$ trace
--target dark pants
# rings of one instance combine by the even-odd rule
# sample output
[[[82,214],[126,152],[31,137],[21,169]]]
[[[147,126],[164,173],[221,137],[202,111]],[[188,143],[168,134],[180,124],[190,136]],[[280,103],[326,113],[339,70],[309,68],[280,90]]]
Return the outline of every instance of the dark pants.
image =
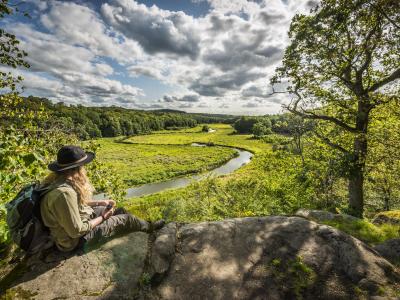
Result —
[[[140,219],[129,213],[123,208],[117,208],[112,216],[98,225],[81,238],[80,245],[84,250],[89,249],[114,237],[120,235],[136,231],[143,231],[147,232],[149,230],[150,224],[146,221]],[[92,216],[92,218],[100,217],[105,208],[104,206],[96,206],[98,207],[93,207],[94,213]]]

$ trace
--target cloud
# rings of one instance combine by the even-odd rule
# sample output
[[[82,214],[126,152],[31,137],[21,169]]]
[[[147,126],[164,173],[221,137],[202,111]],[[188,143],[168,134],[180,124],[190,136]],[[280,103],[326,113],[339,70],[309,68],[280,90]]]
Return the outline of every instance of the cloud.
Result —
[[[178,108],[183,109],[191,108],[195,106],[194,105],[193,103],[182,103],[178,105]]]
[[[122,33],[127,37],[138,42],[146,52],[151,54],[160,53],[188,56],[193,59],[198,56],[200,49],[198,43],[198,37],[193,18],[182,12],[173,12],[162,10],[155,6],[149,7],[134,1],[124,0],[117,0],[110,4],[106,3],[102,5],[101,10],[104,17],[105,21],[115,29]]]
[[[199,102],[200,100],[200,96],[196,94],[186,94],[188,95],[178,96],[164,95],[162,99],[162,102],[171,103],[176,101],[177,102]]]
[[[234,13],[247,12],[250,10],[257,9],[258,7],[257,3],[253,2],[254,1],[240,0],[229,0],[231,1],[223,0],[193,0],[191,1],[197,3],[207,1],[213,10],[223,14]]]
[[[254,97],[267,98],[271,96],[271,93],[269,93],[265,90],[267,89],[261,89],[263,88],[253,85],[251,86],[246,88],[242,90],[242,96],[247,98],[250,97]]]
[[[179,99],[178,100],[178,101],[185,102],[198,102],[200,99],[199,95],[191,94],[193,95],[186,95],[184,96]]]
[[[126,62],[135,57],[140,57],[141,50],[137,42],[124,40],[119,34],[108,29],[97,13],[88,7],[71,2],[65,2],[53,1],[49,3],[51,7],[47,13],[41,15],[40,20],[44,27],[54,35],[62,42],[73,45],[78,44],[90,50],[95,55],[106,56],[111,57],[121,62]]]
[[[249,108],[255,108],[260,106],[259,103],[253,102],[247,102],[247,103],[242,105],[242,107]]]
[[[193,90],[199,94],[203,96],[211,96],[216,97],[225,95],[226,92],[239,89],[245,84],[263,75],[257,72],[242,70],[242,72],[232,72],[220,74],[204,73],[204,76],[190,85],[189,88]]]
[[[178,100],[177,99],[175,96],[165,95],[162,100],[164,102],[171,103]]]
[[[164,78],[164,77],[161,70],[158,68],[150,66],[142,66],[138,65],[136,66],[131,66],[127,68],[128,71],[130,75],[134,76],[132,77],[138,77],[136,76],[143,75],[149,77],[155,78],[161,80]]]
[[[197,107],[202,108],[206,108],[210,107],[210,105],[206,103],[202,102],[204,103],[199,103],[197,106]]]

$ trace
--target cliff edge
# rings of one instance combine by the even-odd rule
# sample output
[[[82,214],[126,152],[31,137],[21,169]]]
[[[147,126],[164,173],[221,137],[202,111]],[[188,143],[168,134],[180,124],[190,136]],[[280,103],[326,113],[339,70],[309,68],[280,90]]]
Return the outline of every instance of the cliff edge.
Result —
[[[3,295],[7,299],[220,299],[399,299],[400,274],[396,268],[366,244],[336,229],[299,217],[270,216],[268,217],[229,219],[223,221],[186,224],[170,223],[154,236],[139,232],[117,238],[88,253],[76,253],[68,255],[52,254],[25,260],[2,281],[9,282],[7,291]]]

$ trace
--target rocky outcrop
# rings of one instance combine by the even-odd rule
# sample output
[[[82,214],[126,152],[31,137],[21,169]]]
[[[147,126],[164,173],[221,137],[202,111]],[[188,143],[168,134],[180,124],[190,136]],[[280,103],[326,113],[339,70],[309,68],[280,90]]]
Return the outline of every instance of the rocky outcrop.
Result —
[[[52,253],[40,259],[35,257],[21,263],[14,272],[19,273],[23,270],[23,276],[14,280],[12,288],[7,291],[8,299],[80,299],[104,297],[123,298],[137,294],[137,289],[147,256],[148,244],[148,235],[139,231],[110,241],[98,249],[85,253],[72,253],[68,255],[60,253]],[[12,273],[8,276],[19,277]]]
[[[320,222],[329,221],[354,221],[361,220],[353,216],[345,214],[335,214],[327,211],[317,210],[299,209],[295,214],[295,216],[303,217],[312,220]]]
[[[136,298],[159,299],[342,299],[352,299],[374,297],[388,299],[398,296],[400,277],[393,265],[364,243],[331,227],[297,217],[270,216],[261,218],[247,218],[189,224],[169,224],[152,237],[142,233],[134,233],[111,241],[87,254],[75,255],[58,260],[50,255],[39,262],[30,264],[19,278],[14,280],[6,293],[14,299],[30,297],[37,299],[129,299]]]

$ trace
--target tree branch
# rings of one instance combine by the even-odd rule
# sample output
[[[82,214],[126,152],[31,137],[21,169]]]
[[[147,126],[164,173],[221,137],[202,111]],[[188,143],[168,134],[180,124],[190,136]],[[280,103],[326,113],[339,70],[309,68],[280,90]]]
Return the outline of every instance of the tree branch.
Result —
[[[342,152],[346,154],[349,154],[350,152],[346,150],[346,149],[335,143],[334,143],[331,141],[326,137],[321,135],[317,132],[315,130],[315,135],[325,143],[331,147]]]
[[[380,13],[394,26],[398,29],[400,29],[400,25],[398,24],[387,15],[385,11],[380,8],[379,6],[375,6],[373,5],[374,8]]]
[[[303,111],[298,111],[296,107],[294,108],[288,107],[290,106],[285,106],[286,109],[291,112],[297,115],[307,119],[322,120],[328,121],[333,123],[337,125],[350,132],[354,133],[358,132],[356,128],[348,125],[342,121],[336,118],[330,116],[324,115],[318,115],[312,112],[301,109]]]
[[[378,82],[372,85],[368,90],[368,92],[373,92],[380,88],[388,83],[400,78],[400,68],[396,70],[392,73],[392,74]]]

